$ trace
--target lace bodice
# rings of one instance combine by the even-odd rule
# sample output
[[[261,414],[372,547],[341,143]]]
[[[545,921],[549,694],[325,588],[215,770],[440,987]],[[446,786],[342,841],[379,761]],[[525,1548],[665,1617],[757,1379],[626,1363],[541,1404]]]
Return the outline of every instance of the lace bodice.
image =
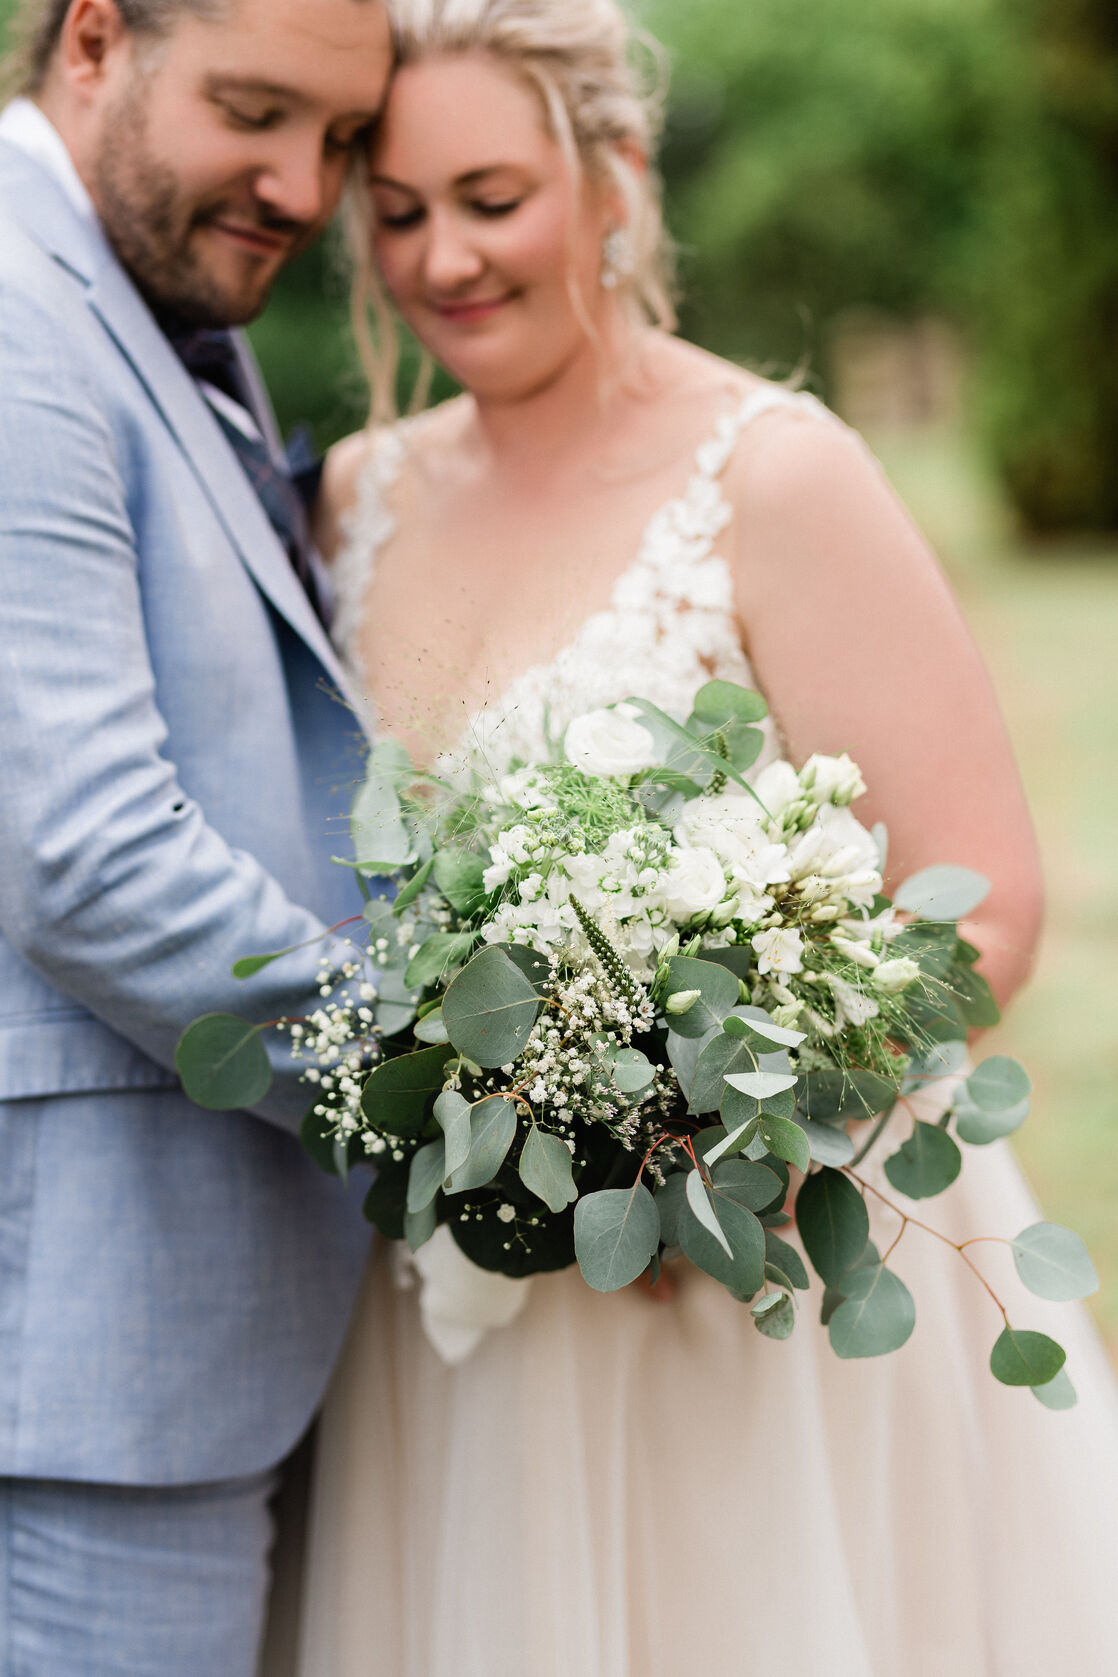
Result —
[[[650,518],[634,558],[617,579],[608,607],[589,615],[551,661],[528,668],[499,697],[472,715],[456,748],[439,758],[439,772],[454,775],[483,760],[489,773],[502,773],[515,761],[539,760],[577,714],[636,695],[646,696],[671,715],[685,717],[699,688],[712,677],[756,685],[738,631],[731,570],[715,543],[733,517],[720,478],[742,432],[757,417],[778,407],[823,409],[813,396],[766,385],[719,419],[714,432],[696,451],[693,471],[682,494],[661,505]],[[344,538],[334,566],[337,601],[334,638],[360,692],[367,692],[358,656],[365,611],[379,553],[396,529],[391,493],[415,434],[416,420],[405,420],[377,436],[358,479],[355,501],[343,524]],[[775,734],[770,719],[763,761],[775,752]],[[369,724],[376,730],[375,698],[370,698]]]

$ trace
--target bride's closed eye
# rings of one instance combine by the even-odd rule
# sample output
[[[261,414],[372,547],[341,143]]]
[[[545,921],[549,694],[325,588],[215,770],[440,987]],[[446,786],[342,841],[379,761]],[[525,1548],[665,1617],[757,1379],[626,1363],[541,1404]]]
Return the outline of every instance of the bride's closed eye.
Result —
[[[426,217],[426,210],[417,204],[405,210],[389,211],[380,208],[377,213],[377,224],[381,229],[406,230],[419,226]],[[496,200],[475,200],[465,206],[469,212],[485,219],[497,219],[510,215],[520,207],[525,199],[519,197],[514,199]]]

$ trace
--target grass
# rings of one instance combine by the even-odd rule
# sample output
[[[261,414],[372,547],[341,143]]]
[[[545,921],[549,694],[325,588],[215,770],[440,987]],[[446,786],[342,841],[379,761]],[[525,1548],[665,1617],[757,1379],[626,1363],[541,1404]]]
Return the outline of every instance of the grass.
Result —
[[[1113,651],[1118,615],[1118,539],[1030,544],[1015,534],[1009,516],[960,435],[941,431],[880,436],[873,441],[894,483],[940,551],[994,675],[1034,813],[1045,864],[1049,916],[1035,976],[983,1049],[1013,1054],[1027,1065],[1035,1085],[1032,1114],[1014,1142],[1048,1218],[1074,1227],[1089,1243],[1102,1283],[1091,1305],[1113,1353],[1118,1356],[1118,950],[1118,662]]]

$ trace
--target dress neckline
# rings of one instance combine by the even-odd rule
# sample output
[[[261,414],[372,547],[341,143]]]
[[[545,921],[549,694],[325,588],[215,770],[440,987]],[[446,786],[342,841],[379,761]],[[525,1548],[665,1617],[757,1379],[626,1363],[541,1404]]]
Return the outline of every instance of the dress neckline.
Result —
[[[633,555],[615,578],[606,603],[586,615],[546,659],[537,660],[506,682],[502,691],[469,714],[455,743],[439,753],[432,766],[437,773],[459,765],[474,743],[489,734],[543,684],[548,673],[577,658],[579,650],[612,617],[623,616],[630,625],[641,596],[667,590],[683,598],[685,572],[706,559],[728,573],[727,560],[711,551],[718,535],[732,522],[733,510],[723,492],[721,478],[744,429],[763,414],[777,408],[825,411],[814,395],[764,383],[722,414],[692,453],[690,475],[680,492],[657,505],[644,525]],[[334,628],[334,638],[362,693],[367,687],[359,662],[359,641],[378,556],[399,525],[390,498],[407,457],[409,441],[430,417],[430,411],[402,419],[375,437],[360,475],[353,507],[343,520],[344,541],[335,564],[338,602]],[[382,731],[371,695],[364,720],[374,734]]]

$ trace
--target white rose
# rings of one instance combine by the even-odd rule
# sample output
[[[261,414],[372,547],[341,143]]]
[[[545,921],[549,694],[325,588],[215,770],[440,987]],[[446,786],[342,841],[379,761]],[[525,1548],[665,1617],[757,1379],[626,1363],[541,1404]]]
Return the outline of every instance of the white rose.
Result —
[[[665,887],[665,901],[668,913],[675,921],[685,921],[696,915],[710,911],[722,901],[728,891],[721,862],[712,850],[704,846],[676,849],[671,853]]]
[[[784,760],[777,760],[767,765],[753,780],[754,788],[766,810],[778,823],[787,807],[803,797],[803,790],[796,772],[790,763]]]
[[[791,973],[802,971],[803,943],[800,934],[794,930],[775,928],[755,934],[752,939],[752,946],[759,957],[757,969],[760,976],[772,971]]]
[[[867,790],[858,767],[844,752],[839,758],[816,754],[810,757],[800,772],[799,780],[803,790],[809,793],[814,802],[825,804],[846,805]]]
[[[896,957],[880,962],[873,975],[873,982],[876,987],[890,994],[898,993],[908,987],[920,974],[920,968],[913,959],[905,957]]]
[[[568,726],[564,739],[564,752],[569,762],[583,773],[591,776],[610,777],[630,776],[651,766],[658,760],[654,742],[648,730],[620,709],[599,709],[576,718]]]

